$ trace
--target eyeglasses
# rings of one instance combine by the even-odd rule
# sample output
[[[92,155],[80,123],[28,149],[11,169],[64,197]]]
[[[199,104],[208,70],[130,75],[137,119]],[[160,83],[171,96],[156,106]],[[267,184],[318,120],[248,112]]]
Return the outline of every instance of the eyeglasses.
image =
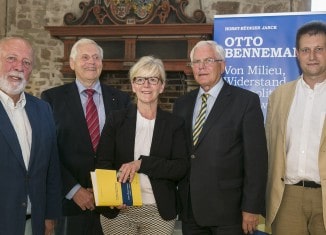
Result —
[[[157,77],[134,77],[133,82],[139,85],[142,85],[146,82],[144,81],[149,81],[147,82],[151,85],[157,85],[159,83],[160,79]]]
[[[195,60],[190,63],[191,66],[194,67],[199,67],[202,63],[205,66],[211,66],[216,62],[220,62],[224,61],[221,59],[207,58],[203,60]]]
[[[31,60],[24,58],[26,59],[22,59],[21,62],[23,66],[27,69],[31,69],[32,67],[32,61],[29,61]],[[9,63],[17,63],[19,61],[17,57],[15,56],[8,56],[7,58],[6,56],[6,61]]]
[[[317,47],[312,49],[307,47],[305,48],[301,48],[299,49],[299,53],[301,53],[303,55],[310,55],[312,51],[315,54],[322,54],[325,50],[325,48],[323,47]]]

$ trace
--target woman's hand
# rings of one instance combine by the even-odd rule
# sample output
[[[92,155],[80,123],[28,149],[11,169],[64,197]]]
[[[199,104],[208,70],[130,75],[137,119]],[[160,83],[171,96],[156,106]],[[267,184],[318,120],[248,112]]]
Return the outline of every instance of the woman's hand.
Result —
[[[120,168],[118,172],[118,179],[120,183],[124,183],[128,181],[132,182],[136,172],[140,169],[141,164],[141,160],[136,160],[131,162],[123,164]]]

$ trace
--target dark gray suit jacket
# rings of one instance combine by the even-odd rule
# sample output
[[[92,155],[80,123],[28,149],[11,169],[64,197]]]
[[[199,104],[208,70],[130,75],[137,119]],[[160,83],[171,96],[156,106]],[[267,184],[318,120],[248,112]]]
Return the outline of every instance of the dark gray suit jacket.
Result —
[[[72,81],[72,83],[50,89],[42,93],[41,97],[48,102],[52,108],[56,126],[59,154],[61,165],[63,188],[63,197],[78,183],[83,187],[88,188],[92,188],[90,177],[90,171],[93,171],[95,167],[96,155],[93,149],[86,121],[76,83]],[[103,84],[101,84],[106,117],[110,111],[124,108],[130,103],[130,99],[128,95],[116,89]],[[63,203],[63,215],[67,216],[84,213],[73,200],[68,200],[64,198]]]
[[[189,176],[178,185],[183,204],[182,219],[187,221],[189,199],[191,199],[193,214],[198,224],[202,226],[223,226],[239,224],[242,220],[241,211],[259,214],[264,214],[265,206],[265,190],[267,175],[267,151],[263,116],[258,95],[254,93],[237,87],[231,86],[225,82],[205,123],[196,146],[192,146],[192,119],[196,99],[199,89],[193,90],[188,94],[176,100],[174,107],[174,113],[184,118],[186,125],[186,136],[191,166]]]

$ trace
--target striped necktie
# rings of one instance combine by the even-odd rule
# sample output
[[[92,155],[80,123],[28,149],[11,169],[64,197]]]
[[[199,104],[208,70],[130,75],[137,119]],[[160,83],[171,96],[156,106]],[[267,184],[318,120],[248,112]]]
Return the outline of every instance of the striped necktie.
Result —
[[[99,119],[97,109],[93,99],[93,96],[95,92],[95,90],[91,89],[86,89],[85,91],[88,97],[87,96],[86,111],[86,119],[89,132],[91,138],[92,144],[94,151],[96,151],[99,142],[100,136]]]
[[[197,117],[196,118],[195,124],[193,130],[193,145],[195,146],[197,144],[198,138],[202,129],[203,125],[205,121],[205,119],[207,108],[207,101],[209,94],[204,93],[201,97],[202,98],[202,102],[200,110]]]

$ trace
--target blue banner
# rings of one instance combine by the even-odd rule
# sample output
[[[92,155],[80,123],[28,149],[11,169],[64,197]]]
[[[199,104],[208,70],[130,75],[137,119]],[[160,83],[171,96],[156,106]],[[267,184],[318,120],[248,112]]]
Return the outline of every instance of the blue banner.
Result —
[[[304,24],[312,20],[326,21],[326,12],[297,12],[295,13],[261,14],[251,14],[244,15],[240,14],[234,15],[218,15],[214,17],[214,40],[219,44],[223,46],[226,52],[226,70],[224,74],[224,79],[230,84],[250,90],[258,94],[261,100],[261,106],[265,116],[266,113],[268,97],[273,90],[278,86],[286,82],[297,79],[300,73],[301,73],[297,64],[295,48],[295,40],[297,29]]]

